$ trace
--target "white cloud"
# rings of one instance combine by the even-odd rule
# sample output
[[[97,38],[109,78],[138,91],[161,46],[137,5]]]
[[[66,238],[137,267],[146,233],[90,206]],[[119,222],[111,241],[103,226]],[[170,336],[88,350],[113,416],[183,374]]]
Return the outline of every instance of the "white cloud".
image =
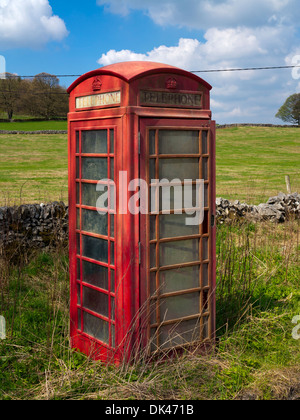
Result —
[[[152,61],[165,63],[180,67],[190,71],[213,69],[273,66],[284,65],[286,60],[290,61],[289,51],[292,36],[289,28],[282,25],[276,28],[264,27],[253,29],[242,27],[222,29],[211,28],[205,33],[203,43],[196,39],[180,38],[178,45],[170,46],[163,45],[143,54],[138,54],[130,50],[111,50],[101,56],[98,62],[101,66],[123,61]],[[300,80],[293,80],[291,72],[284,70],[273,71],[262,70],[260,71],[224,72],[216,73],[199,73],[199,76],[205,79],[213,86],[211,103],[215,118],[219,123],[230,122],[251,122],[280,123],[274,116],[285,98],[294,93]],[[295,48],[294,53],[299,52]]]
[[[235,26],[239,25],[242,26],[255,27],[272,23],[281,24],[298,24],[300,16],[299,0],[195,0],[101,0],[97,0],[97,4],[106,6],[111,12],[124,15],[129,13],[132,10],[141,10],[148,14],[153,21],[162,26],[174,25],[200,29],[207,29],[212,26],[220,28]]]
[[[60,17],[54,15],[48,0],[0,0],[0,45],[1,49],[28,47],[36,48],[41,46],[50,41],[60,41],[68,35],[68,31],[64,22]]]

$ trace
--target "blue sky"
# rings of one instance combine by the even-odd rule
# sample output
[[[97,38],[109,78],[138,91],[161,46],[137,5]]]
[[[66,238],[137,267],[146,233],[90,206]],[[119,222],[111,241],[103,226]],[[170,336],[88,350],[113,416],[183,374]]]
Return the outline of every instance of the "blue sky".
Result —
[[[52,0],[0,0],[0,54],[6,59],[6,71],[23,75],[32,75],[42,72],[57,74],[81,74],[101,66],[119,61],[138,60],[148,60],[168,63],[189,70],[292,65],[300,63],[300,0],[103,0],[72,1]],[[218,123],[251,122],[255,123],[281,123],[274,116],[286,97],[300,90],[300,71],[285,70],[208,74],[200,75],[213,85],[212,98],[213,115]],[[61,84],[69,86],[74,78],[61,79]]]

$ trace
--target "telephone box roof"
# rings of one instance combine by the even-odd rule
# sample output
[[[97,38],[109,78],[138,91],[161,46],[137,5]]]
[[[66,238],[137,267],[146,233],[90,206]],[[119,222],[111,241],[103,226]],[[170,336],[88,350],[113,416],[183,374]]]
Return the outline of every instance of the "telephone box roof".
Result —
[[[83,75],[78,78],[68,89],[69,94],[74,88],[85,80],[89,78],[101,75],[109,75],[117,77],[129,82],[139,78],[151,75],[157,73],[173,73],[191,78],[196,80],[210,90],[213,88],[205,81],[201,78],[194,74],[176,67],[169,65],[160,63],[144,61],[133,61],[129,62],[123,62],[107,66],[94,70]]]

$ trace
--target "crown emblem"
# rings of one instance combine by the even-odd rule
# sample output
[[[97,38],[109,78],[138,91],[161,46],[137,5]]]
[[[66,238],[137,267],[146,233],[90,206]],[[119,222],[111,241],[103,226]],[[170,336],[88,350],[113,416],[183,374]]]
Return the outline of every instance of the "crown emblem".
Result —
[[[101,90],[102,86],[102,82],[100,78],[101,77],[96,77],[93,82],[92,87],[93,91],[97,91]]]
[[[166,82],[166,88],[169,89],[177,89],[178,87],[178,83],[176,79],[174,78],[169,78]]]

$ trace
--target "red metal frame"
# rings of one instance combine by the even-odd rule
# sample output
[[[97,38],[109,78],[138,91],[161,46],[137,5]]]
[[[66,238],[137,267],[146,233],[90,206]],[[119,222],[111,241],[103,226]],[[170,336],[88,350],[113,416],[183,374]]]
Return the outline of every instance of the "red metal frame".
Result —
[[[155,63],[133,62],[114,65],[99,69],[82,76],[70,86],[70,110],[68,118],[69,130],[69,186],[70,270],[71,302],[70,306],[71,346],[96,359],[100,359],[106,362],[128,360],[138,351],[146,347],[148,338],[143,332],[148,325],[143,306],[147,299],[146,288],[147,269],[145,265],[145,256],[148,248],[146,228],[147,222],[145,215],[121,214],[118,210],[114,216],[115,234],[111,239],[108,229],[108,244],[115,243],[115,265],[111,265],[108,255],[108,264],[101,261],[97,264],[115,268],[115,294],[111,290],[110,273],[108,279],[108,291],[99,290],[115,299],[115,320],[109,319],[109,345],[83,332],[78,326],[78,307],[82,312],[82,291],[83,279],[81,274],[80,283],[77,274],[77,262],[76,235],[82,231],[76,226],[77,208],[86,208],[76,203],[76,157],[82,158],[76,151],[76,131],[113,129],[115,133],[114,159],[115,182],[117,191],[116,209],[120,209],[119,192],[127,186],[121,186],[120,171],[128,171],[128,181],[139,178],[146,179],[145,166],[146,158],[145,135],[147,127],[170,127],[175,128],[190,127],[194,129],[204,128],[210,132],[210,217],[215,213],[215,124],[211,121],[210,100],[210,85],[195,75],[174,67]],[[150,91],[161,91],[175,93],[193,92],[202,94],[202,106],[189,109],[170,105],[165,107],[140,105],[140,93],[142,89]],[[85,96],[100,95],[108,92],[120,92],[120,102],[106,106],[97,106],[77,109],[75,105],[76,98]],[[210,337],[214,337],[215,323],[215,227],[210,227],[211,244],[210,253],[211,287],[210,312]],[[112,326],[115,326],[115,346],[112,346]],[[78,304],[77,284],[80,284],[80,301]],[[97,287],[89,285],[90,290],[99,291]],[[94,234],[88,233],[92,237],[102,237]],[[135,193],[128,193],[128,198]],[[109,313],[112,306],[109,302]],[[83,259],[81,254],[79,260]]]

